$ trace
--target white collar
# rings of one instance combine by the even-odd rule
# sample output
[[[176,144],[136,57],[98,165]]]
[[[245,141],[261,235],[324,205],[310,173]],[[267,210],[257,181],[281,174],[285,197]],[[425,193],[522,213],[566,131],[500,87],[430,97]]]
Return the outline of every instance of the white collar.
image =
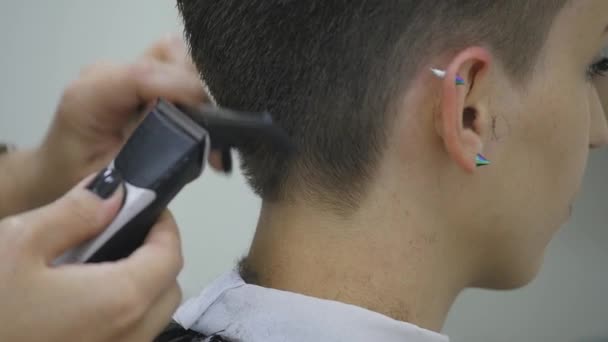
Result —
[[[229,340],[247,342],[305,342],[314,341],[341,342],[345,341],[356,342],[380,341],[385,342],[449,342],[448,337],[356,306],[248,284],[247,285],[236,271],[232,271],[213,282],[199,296],[189,300],[179,308],[173,318],[184,327],[208,336],[219,335]]]

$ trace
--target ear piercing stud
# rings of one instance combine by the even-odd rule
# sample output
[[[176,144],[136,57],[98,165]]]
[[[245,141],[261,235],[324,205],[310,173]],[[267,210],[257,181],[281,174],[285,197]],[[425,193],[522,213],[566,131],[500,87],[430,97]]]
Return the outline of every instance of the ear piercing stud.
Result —
[[[478,153],[475,159],[476,165],[478,167],[486,166],[491,164],[489,160],[482,155]],[[443,70],[438,69],[434,68],[430,69],[433,74],[439,78],[444,79],[446,76],[446,72]],[[457,75],[455,81],[456,85],[463,85],[465,84],[465,80],[461,77]]]
[[[479,167],[486,166],[491,164],[489,160],[484,157],[483,155],[479,154],[476,157],[475,162],[476,160],[476,166]]]
[[[446,75],[446,72],[443,70],[438,69],[434,68],[430,68],[431,72],[436,76],[442,79],[444,79]],[[456,85],[463,85],[465,84],[465,80],[461,77],[457,75],[455,81]]]

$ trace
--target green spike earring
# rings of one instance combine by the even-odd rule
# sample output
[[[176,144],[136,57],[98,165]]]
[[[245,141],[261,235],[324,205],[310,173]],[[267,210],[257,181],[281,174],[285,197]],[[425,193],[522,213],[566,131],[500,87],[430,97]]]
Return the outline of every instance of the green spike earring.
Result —
[[[479,167],[486,166],[491,164],[489,160],[484,157],[483,155],[479,154],[476,157],[476,166]]]

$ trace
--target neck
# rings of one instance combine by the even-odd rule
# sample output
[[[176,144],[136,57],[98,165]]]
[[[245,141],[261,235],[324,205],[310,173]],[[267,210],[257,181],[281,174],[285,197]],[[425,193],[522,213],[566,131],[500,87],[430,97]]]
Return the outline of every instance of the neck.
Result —
[[[452,237],[446,236],[444,228],[421,219],[438,215],[398,204],[375,201],[376,205],[365,206],[347,220],[304,205],[263,204],[259,223],[249,256],[244,263],[245,269],[256,274],[255,281],[258,285],[356,305],[431,330],[440,331],[450,308],[458,294],[467,286],[470,273],[464,257],[456,253]],[[389,218],[386,213],[402,213]]]

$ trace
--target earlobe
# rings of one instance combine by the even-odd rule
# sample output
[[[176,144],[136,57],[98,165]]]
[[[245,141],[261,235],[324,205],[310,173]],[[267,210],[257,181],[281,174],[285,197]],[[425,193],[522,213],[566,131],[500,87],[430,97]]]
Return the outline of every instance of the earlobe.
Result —
[[[473,47],[464,50],[455,56],[441,76],[435,70],[442,71],[438,69],[433,69],[433,74],[442,78],[441,103],[439,115],[440,123],[438,129],[449,157],[458,165],[466,171],[472,173],[481,165],[488,165],[485,157],[479,158],[483,153],[483,144],[482,135],[484,127],[483,123],[485,115],[482,103],[484,92],[477,88],[483,87],[483,79],[490,64],[491,56],[485,48]]]

